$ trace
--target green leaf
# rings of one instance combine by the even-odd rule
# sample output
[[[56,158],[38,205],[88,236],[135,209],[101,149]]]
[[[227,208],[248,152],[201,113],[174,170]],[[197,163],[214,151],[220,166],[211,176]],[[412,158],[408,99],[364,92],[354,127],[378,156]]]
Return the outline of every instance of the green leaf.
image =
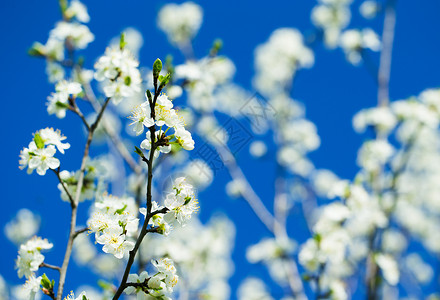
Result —
[[[55,284],[55,280],[51,280],[51,284],[52,290]]]
[[[43,149],[45,144],[44,145],[44,140],[43,140],[38,132],[36,133],[35,133],[34,137],[34,141],[38,149]]]
[[[158,78],[160,73],[162,69],[162,63],[160,59],[158,58],[157,58],[153,65],[153,78]]]
[[[171,77],[171,75],[169,72],[165,77],[164,75],[161,81],[161,83],[159,89],[159,90],[163,89],[168,83]]]

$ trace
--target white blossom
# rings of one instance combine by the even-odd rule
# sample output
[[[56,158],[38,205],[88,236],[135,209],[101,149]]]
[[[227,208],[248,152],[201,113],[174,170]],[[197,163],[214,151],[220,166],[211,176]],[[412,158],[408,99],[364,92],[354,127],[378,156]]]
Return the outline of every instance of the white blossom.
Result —
[[[172,223],[176,220],[180,225],[184,226],[191,217],[193,213],[198,211],[198,202],[195,196],[195,192],[192,185],[189,184],[184,177],[179,177],[174,181],[173,186],[173,192],[167,194],[164,202],[165,206],[170,210],[165,216],[165,221],[166,219],[168,223]]]
[[[165,5],[159,12],[157,23],[159,28],[165,32],[171,42],[178,44],[186,43],[196,35],[201,25],[203,17],[203,12],[200,6],[192,2],[185,2],[179,5],[173,3]]]
[[[385,280],[391,285],[395,285],[399,282],[399,278],[400,274],[398,265],[394,258],[390,255],[386,254],[378,254],[375,256],[375,260],[377,264],[381,270]]]
[[[38,237],[34,237],[24,244],[21,245],[18,253],[18,257],[16,261],[16,267],[18,274],[20,278],[24,276],[29,279],[39,268],[40,264],[44,262],[44,257],[41,253],[41,250],[47,250],[52,248],[53,244],[49,243],[46,239],[42,239]]]
[[[100,57],[98,61],[95,64],[95,79],[98,81],[103,82],[103,89],[106,97],[111,97],[114,103],[118,104],[125,98],[133,96],[136,93],[140,91],[142,79],[138,69],[139,63],[128,49],[113,46],[107,48],[104,55]]]

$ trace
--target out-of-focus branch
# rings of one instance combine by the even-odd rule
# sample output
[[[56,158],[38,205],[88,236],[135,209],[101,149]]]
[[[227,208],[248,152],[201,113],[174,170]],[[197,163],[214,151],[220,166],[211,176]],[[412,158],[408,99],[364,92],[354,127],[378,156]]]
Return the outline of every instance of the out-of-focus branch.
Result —
[[[397,0],[389,0],[386,5],[382,37],[382,48],[380,56],[380,62],[378,74],[378,106],[384,106],[388,105],[389,101],[389,86],[391,70],[391,66],[393,45],[395,31],[396,15],[395,6]]]
[[[114,145],[121,156],[132,170],[137,174],[142,174],[142,168],[136,161],[132,156],[127,148],[122,141],[120,137],[107,122],[103,122],[102,125],[104,128],[106,133]],[[86,99],[90,102],[95,112],[99,112],[100,106],[94,93],[89,83],[83,83],[85,94]]]
[[[254,212],[261,221],[276,238],[286,238],[287,236],[285,228],[267,209],[248,181],[242,170],[238,165],[233,155],[227,145],[222,145],[214,144],[214,146],[224,164],[228,170],[232,178],[240,182],[244,185],[244,189],[241,194]],[[290,258],[285,258],[286,262],[285,266],[288,279],[289,286],[296,299],[302,300],[306,300],[307,298],[305,294],[302,282],[300,278],[296,262]]]

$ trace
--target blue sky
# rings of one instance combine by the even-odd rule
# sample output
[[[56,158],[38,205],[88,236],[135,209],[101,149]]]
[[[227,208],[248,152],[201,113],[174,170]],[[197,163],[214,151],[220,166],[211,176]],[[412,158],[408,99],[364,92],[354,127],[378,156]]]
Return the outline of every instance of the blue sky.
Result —
[[[83,145],[83,134],[73,117],[61,121],[47,115],[45,102],[53,87],[46,81],[44,61],[27,56],[26,51],[34,41],[46,42],[49,31],[60,17],[56,1],[0,1],[1,45],[0,49],[1,65],[0,79],[4,107],[0,113],[2,140],[1,155],[4,166],[1,183],[4,209],[0,210],[0,228],[21,208],[27,207],[40,213],[43,219],[40,234],[58,243],[57,249],[46,256],[51,263],[61,262],[68,227],[69,206],[59,200],[55,176],[29,176],[18,169],[18,156],[20,149],[28,143],[34,131],[47,126],[60,128],[72,145],[62,164],[69,170],[77,168]],[[362,108],[376,105],[376,85],[364,66],[354,67],[347,63],[341,50],[328,51],[320,44],[315,49],[315,65],[312,69],[301,71],[297,77],[292,96],[305,104],[307,117],[316,124],[321,138],[321,148],[310,155],[317,168],[329,168],[341,177],[351,179],[357,170],[356,163],[357,149],[366,137],[355,134],[351,124],[352,116]],[[272,31],[280,27],[296,27],[304,33],[314,30],[310,20],[310,10],[316,4],[314,0],[280,1],[275,2],[243,0],[225,1],[196,1],[204,8],[204,23],[194,43],[196,55],[200,57],[206,54],[215,38],[221,38],[225,44],[222,53],[233,60],[237,68],[236,81],[250,90],[253,73],[253,50],[257,45],[266,41]],[[398,2],[396,34],[391,77],[391,98],[397,100],[417,94],[425,88],[438,86],[440,65],[440,17],[440,2],[432,0]],[[91,67],[95,59],[102,54],[109,40],[129,25],[136,28],[144,35],[144,46],[140,53],[141,65],[150,65],[158,57],[164,58],[168,53],[173,53],[178,64],[183,58],[168,44],[165,35],[155,27],[156,14],[165,1],[108,0],[104,1],[85,1],[91,17],[90,28],[97,38],[84,53],[87,65]],[[267,276],[264,268],[252,267],[244,261],[245,246],[269,235],[244,202],[227,200],[223,188],[229,177],[226,171],[221,171],[212,187],[200,195],[202,208],[201,217],[204,221],[216,210],[227,212],[237,223],[237,245],[234,255],[237,269],[231,281],[233,289],[246,274]],[[257,164],[247,157],[246,148],[239,158],[257,191],[269,202],[273,193],[273,186],[266,184],[273,181],[272,175],[275,164],[271,159]],[[0,272],[10,283],[20,283],[13,268],[17,248],[0,231],[1,249]],[[361,1],[354,1],[352,27],[371,27],[380,33],[382,20],[365,21],[360,17],[357,9]],[[72,267],[67,289],[72,289],[81,282],[77,268]],[[307,234],[300,225],[297,235],[303,240]],[[377,61],[379,57],[374,53],[372,58]]]

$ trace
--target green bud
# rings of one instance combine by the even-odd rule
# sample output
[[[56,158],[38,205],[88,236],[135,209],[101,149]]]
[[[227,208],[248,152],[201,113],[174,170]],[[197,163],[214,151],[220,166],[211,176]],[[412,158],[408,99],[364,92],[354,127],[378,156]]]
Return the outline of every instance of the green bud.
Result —
[[[149,89],[148,91],[147,89],[146,94],[146,95],[150,102],[151,101],[152,103],[153,100],[152,95]]]
[[[160,73],[162,69],[162,63],[160,59],[158,58],[157,58],[154,63],[153,66],[153,78],[158,78]]]
[[[125,33],[123,32],[122,31],[120,38],[120,40],[119,45],[121,50],[125,48],[124,47],[126,46],[125,36]]]
[[[50,281],[46,275],[47,274],[43,274],[42,277],[40,284],[46,289],[50,290],[52,286],[51,287],[51,283]]]
[[[45,144],[44,143],[44,142],[39,133],[37,132],[34,136],[34,141],[38,149],[43,149]]]
[[[41,43],[35,42],[28,51],[28,54],[31,56],[37,56],[35,57],[43,56],[45,55],[44,51],[44,47]]]
[[[223,46],[223,41],[220,39],[216,39],[214,42],[210,51],[210,55],[212,56],[216,56],[219,51],[220,51]]]
[[[67,103],[63,103],[58,101],[55,103],[55,106],[59,108],[68,109],[70,107]]]
[[[129,76],[125,77],[124,82],[126,86],[130,86],[131,82],[131,78],[132,77]]]
[[[135,147],[135,154],[136,152],[139,156],[144,157],[144,155],[141,149],[136,146]]]
[[[315,234],[313,238],[318,242],[318,245],[322,239],[322,236],[319,234]]]
[[[68,6],[67,0],[59,0],[59,3],[62,14],[64,15],[64,12],[67,10]]]

